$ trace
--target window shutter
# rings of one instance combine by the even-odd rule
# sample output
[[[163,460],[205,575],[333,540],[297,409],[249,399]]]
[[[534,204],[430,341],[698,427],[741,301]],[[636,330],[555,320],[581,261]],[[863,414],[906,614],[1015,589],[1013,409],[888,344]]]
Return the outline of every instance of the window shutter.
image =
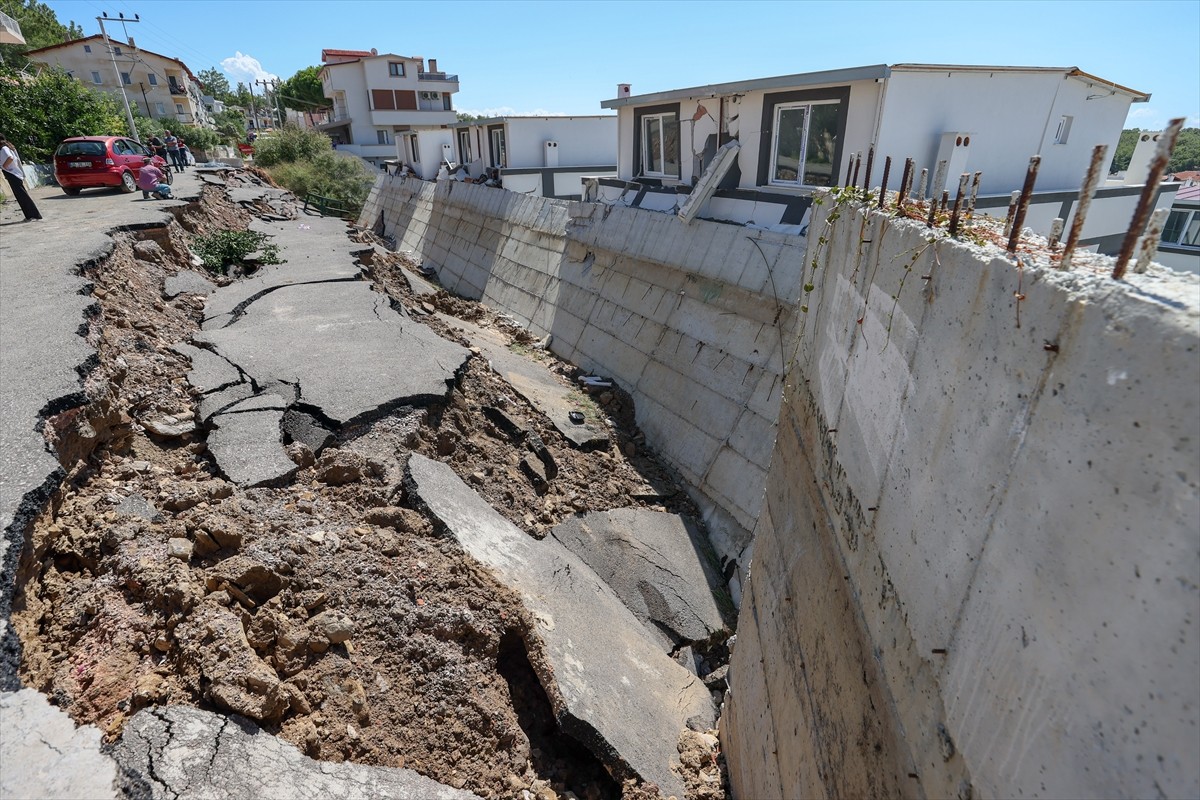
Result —
[[[377,89],[371,91],[373,110],[393,110],[397,107],[393,100],[393,93],[389,90],[381,90]]]
[[[398,110],[415,110],[418,108],[417,101],[417,96],[416,91],[408,90],[406,91],[395,91],[395,108]]]

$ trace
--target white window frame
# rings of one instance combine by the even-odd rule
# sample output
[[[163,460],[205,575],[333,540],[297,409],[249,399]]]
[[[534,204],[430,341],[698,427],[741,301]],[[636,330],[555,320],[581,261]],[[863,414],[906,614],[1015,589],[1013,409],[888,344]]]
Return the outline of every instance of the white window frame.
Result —
[[[473,159],[471,158],[470,131],[464,128],[458,130],[457,135],[458,144],[460,152],[460,158],[463,164],[470,163]]]
[[[185,109],[181,103],[175,103],[176,114],[181,114],[185,113]]]
[[[405,77],[405,66],[403,62],[388,62],[388,69],[389,77],[398,77],[402,78]]]
[[[1165,234],[1169,232],[1168,228],[1164,224],[1164,236],[1161,240],[1162,244],[1172,245],[1177,247],[1200,248],[1200,210],[1176,209],[1171,212],[1171,216],[1178,214],[1184,214],[1184,222],[1179,228],[1179,235],[1177,239],[1171,240],[1165,238]],[[1195,225],[1196,229],[1196,242],[1190,243],[1184,241]]]
[[[377,129],[377,144],[384,145],[393,144],[390,140],[389,132],[385,129]]]
[[[1073,120],[1073,116],[1067,115],[1062,115],[1059,121],[1054,140],[1054,144],[1067,144],[1070,133]]]
[[[420,157],[418,139],[417,135],[414,134],[407,137],[409,142],[409,147],[411,159],[411,163],[414,165],[420,165]]]
[[[507,168],[507,151],[505,131],[504,126],[489,129],[489,142],[491,146],[491,167],[502,169]]]
[[[812,110],[813,106],[830,105],[838,105],[842,102],[838,98],[829,100],[803,101],[776,104],[773,113],[771,151],[768,166],[767,183],[771,186],[790,188],[819,188],[813,185],[803,183],[804,177]],[[780,118],[783,111],[801,108],[805,110],[804,126],[801,137],[801,150],[797,166],[797,179],[793,181],[775,179],[775,172],[778,161],[778,149],[780,137]],[[833,163],[832,168],[836,171],[837,165]]]
[[[166,113],[164,103],[160,102],[155,102],[155,106],[158,117],[162,117],[166,116]]]
[[[148,79],[150,86],[158,86],[157,80],[157,76],[153,73],[148,73]]]
[[[91,73],[92,79],[94,84],[99,85],[103,83],[100,71],[92,71]]]
[[[682,163],[677,165],[681,172],[673,173],[662,171],[651,171],[646,166],[649,151],[648,123],[652,120],[659,120],[659,150],[662,157],[661,161],[665,165],[668,159],[665,132],[665,121],[670,117],[676,117],[675,125],[680,126],[679,113],[672,111],[651,114],[647,114],[640,117],[641,123],[641,130],[638,134],[641,138],[641,165],[642,175],[648,177],[677,179],[681,177]],[[678,156],[682,161],[682,153]]]

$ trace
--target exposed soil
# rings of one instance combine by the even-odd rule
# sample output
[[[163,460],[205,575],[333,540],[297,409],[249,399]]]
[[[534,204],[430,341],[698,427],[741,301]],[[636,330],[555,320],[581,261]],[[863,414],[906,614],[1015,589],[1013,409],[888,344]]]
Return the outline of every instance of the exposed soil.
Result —
[[[302,469],[287,486],[244,490],[223,479],[206,452],[202,430],[188,431],[198,402],[185,381],[190,362],[170,349],[199,327],[204,298],[186,294],[163,300],[163,278],[188,267],[190,237],[223,228],[243,229],[249,217],[220,191],[206,187],[202,201],[188,207],[165,229],[118,235],[113,256],[88,270],[100,311],[90,321],[89,338],[100,358],[86,385],[90,404],[49,420],[45,430],[70,476],[34,528],[23,556],[14,622],[23,644],[22,678],[82,723],[94,723],[115,739],[128,717],[146,705],[184,703],[248,716],[317,759],[408,767],[442,782],[490,797],[656,797],[653,787],[614,780],[590,753],[558,730],[525,648],[531,625],[518,599],[412,508],[401,486],[404,461],[413,450],[446,461],[505,516],[535,537],[573,513],[635,505],[695,514],[695,510],[633,425],[633,404],[619,388],[596,400],[595,413],[612,424],[614,447],[585,453],[573,448],[476,356],[446,404],[425,409],[402,408],[372,423],[342,430],[318,459],[300,442],[288,449]],[[714,735],[686,731],[678,743],[690,798],[724,798],[723,767]],[[508,331],[515,342],[569,380],[575,368],[559,362],[484,307],[441,293],[429,302]],[[378,254],[370,267],[379,288],[415,305],[396,254]],[[540,454],[553,460],[558,475],[538,484],[520,466]],[[704,651],[713,671],[728,657],[721,642]],[[429,314],[422,319],[445,336],[459,338],[448,324]]]

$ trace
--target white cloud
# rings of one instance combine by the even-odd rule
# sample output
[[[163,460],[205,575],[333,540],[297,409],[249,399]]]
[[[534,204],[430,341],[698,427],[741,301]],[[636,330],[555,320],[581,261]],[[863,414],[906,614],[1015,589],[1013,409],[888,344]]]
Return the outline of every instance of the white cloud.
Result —
[[[264,70],[260,62],[252,56],[236,51],[235,56],[221,60],[221,67],[234,85],[239,82],[249,84],[257,80],[273,81],[279,77]]]
[[[1152,104],[1140,104],[1131,108],[1128,114],[1126,123],[1127,127],[1135,127],[1152,130],[1165,128],[1170,118],[1178,115],[1170,113]],[[1186,117],[1185,127],[1193,127],[1197,125],[1199,115],[1193,114]]]
[[[565,113],[540,109],[529,111],[518,111],[511,107],[502,107],[479,109],[456,109],[457,112],[479,117],[489,118],[498,117],[523,117],[527,116],[544,117],[571,116]]]

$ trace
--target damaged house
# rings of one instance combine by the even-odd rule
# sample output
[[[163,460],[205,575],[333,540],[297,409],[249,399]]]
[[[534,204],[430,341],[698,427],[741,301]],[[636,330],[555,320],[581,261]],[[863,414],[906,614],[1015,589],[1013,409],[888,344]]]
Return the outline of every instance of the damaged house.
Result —
[[[873,175],[860,174],[857,184],[879,187],[886,158],[892,161],[890,188],[897,189],[905,158],[914,158],[916,174],[928,169],[926,196],[956,191],[961,173],[981,173],[977,209],[1003,217],[1012,191],[1022,188],[1030,156],[1041,154],[1040,170],[1026,225],[1045,235],[1056,217],[1070,222],[1072,206],[1097,144],[1107,145],[1111,158],[1132,103],[1148,101],[1149,95],[1070,67],[1007,67],[916,64],[881,64],[717,84],[634,95],[622,83],[618,97],[600,103],[619,114],[618,177],[589,181],[584,194],[590,199],[661,211],[677,211],[723,144],[736,140],[738,149],[701,212],[702,217],[751,225],[802,231],[807,222],[813,189],[843,185],[852,179],[856,155],[864,169],[873,147]],[[1107,253],[1118,247],[1141,188],[1121,182],[1100,187],[1083,233],[1082,244]],[[1166,184],[1156,203],[1169,208],[1176,185]]]

